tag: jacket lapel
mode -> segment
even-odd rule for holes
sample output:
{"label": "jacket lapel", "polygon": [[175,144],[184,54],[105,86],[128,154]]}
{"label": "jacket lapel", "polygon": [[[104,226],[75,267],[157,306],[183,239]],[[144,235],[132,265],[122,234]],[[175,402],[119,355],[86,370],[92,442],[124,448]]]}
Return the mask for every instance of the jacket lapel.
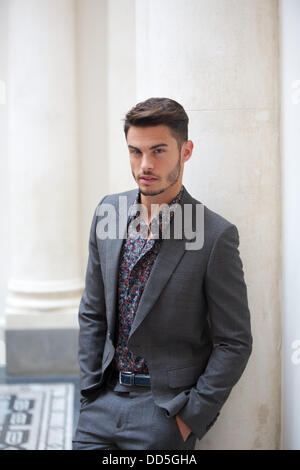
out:
{"label": "jacket lapel", "polygon": [[[114,334],[117,306],[117,296],[118,280],[120,256],[124,238],[117,238],[115,239],[107,239],[105,245],[107,251],[106,256],[105,285],[106,285],[106,302],[107,316],[108,330],[113,334]],[[127,193],[127,204],[130,206],[134,201],[138,193],[138,189],[131,191]],[[127,217],[120,231],[124,237],[126,236],[127,224]],[[115,207],[118,224],[120,224],[119,204],[117,202]]]}
{"label": "jacket lapel", "polygon": [[129,337],[130,338],[146,317],[154,305],[168,281],[173,271],[183,255],[185,251],[185,244],[183,239],[170,239],[162,240],[162,244],[156,260],[154,264],[140,300],[132,326]]}

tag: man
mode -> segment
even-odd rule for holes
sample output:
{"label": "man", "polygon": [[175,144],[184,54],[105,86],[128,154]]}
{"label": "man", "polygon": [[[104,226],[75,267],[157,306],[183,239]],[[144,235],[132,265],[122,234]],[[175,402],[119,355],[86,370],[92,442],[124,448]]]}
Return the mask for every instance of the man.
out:
{"label": "man", "polygon": [[[201,439],[215,421],[234,384],[239,380],[251,353],[252,340],[246,287],[238,249],[239,238],[236,226],[212,211],[191,196],[182,184],[184,163],[192,156],[193,144],[188,138],[188,116],[180,104],[168,98],[151,98],[137,105],[126,114],[124,129],[129,151],[132,174],[138,185],[138,189],[104,197],[95,210],[90,233],[89,257],[86,275],[86,284],[79,308],[79,354],[82,402],[78,424],[73,443],[73,449],[193,449],[197,438]],[[119,225],[118,236],[112,215],[116,216]],[[124,208],[122,197],[128,202],[128,213]],[[110,224],[109,233],[103,229]]]}

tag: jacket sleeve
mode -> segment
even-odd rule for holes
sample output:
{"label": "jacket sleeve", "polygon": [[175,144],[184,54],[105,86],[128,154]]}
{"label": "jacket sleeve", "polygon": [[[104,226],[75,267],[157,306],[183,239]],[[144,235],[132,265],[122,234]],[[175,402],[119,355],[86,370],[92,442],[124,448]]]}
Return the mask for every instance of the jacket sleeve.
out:
{"label": "jacket sleeve", "polygon": [[106,312],[103,280],[99,255],[96,238],[97,211],[99,206],[104,201],[104,197],[95,210],[91,225],[89,241],[89,254],[85,282],[85,286],[79,307],[79,351],[78,351],[80,370],[80,389],[83,396],[99,386],[102,374],[102,359],[106,335],[107,324],[106,323]]}
{"label": "jacket sleeve", "polygon": [[222,407],[229,395],[232,388],[240,378],[245,368],[252,350],[252,339],[246,287],[244,280],[243,266],[239,254],[239,237],[237,227],[231,224],[219,236],[213,246],[208,262],[205,283],[205,289],[207,300],[213,349],[205,370],[198,380],[196,385],[190,390],[186,404],[178,413],[180,417],[200,439],[204,435],[216,420]]}

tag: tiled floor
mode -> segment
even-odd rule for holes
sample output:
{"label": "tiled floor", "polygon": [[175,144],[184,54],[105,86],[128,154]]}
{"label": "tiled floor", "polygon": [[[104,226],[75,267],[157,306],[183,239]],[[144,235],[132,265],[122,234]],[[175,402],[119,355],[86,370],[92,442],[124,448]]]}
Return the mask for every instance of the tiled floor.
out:
{"label": "tiled floor", "polygon": [[34,383],[64,383],[69,382],[73,383],[75,388],[74,403],[73,426],[73,433],[77,424],[79,413],[79,407],[80,403],[79,401],[80,397],[79,386],[79,378],[76,376],[71,376],[67,375],[61,376],[48,375],[42,376],[10,376],[6,375],[6,371],[5,366],[1,365],[0,368],[0,384],[11,384]]}

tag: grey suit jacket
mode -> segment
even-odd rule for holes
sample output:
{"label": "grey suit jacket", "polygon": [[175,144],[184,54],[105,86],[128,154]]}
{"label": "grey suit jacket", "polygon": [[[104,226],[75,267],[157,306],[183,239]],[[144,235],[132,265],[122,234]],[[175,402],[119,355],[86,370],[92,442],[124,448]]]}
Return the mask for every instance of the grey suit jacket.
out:
{"label": "grey suit jacket", "polygon": [[[246,286],[244,280],[243,268],[238,249],[239,239],[237,227],[204,205],[204,242],[202,248],[197,250],[187,250],[185,234],[181,239],[171,237],[163,240],[160,250],[142,295],[130,333],[128,347],[134,353],[145,358],[151,378],[152,391],[155,402],[170,418],[178,414],[200,439],[217,419],[221,408],[244,370],[252,350],[252,340]],[[117,311],[117,288],[119,260],[123,238],[102,239],[97,236],[97,223],[108,213],[100,214],[102,205],[108,203],[115,207],[118,221],[125,216],[119,213],[119,196],[126,196],[130,206],[136,197],[138,189],[104,197],[95,210],[90,231],[89,256],[86,274],[86,282],[79,309],[79,359],[81,375],[81,394],[87,396],[94,390],[105,386],[106,372],[114,356],[114,336]],[[202,204],[193,198],[185,188],[181,202],[183,219],[187,216],[195,229],[196,204]],[[184,204],[191,204],[193,211],[186,215]]]}

